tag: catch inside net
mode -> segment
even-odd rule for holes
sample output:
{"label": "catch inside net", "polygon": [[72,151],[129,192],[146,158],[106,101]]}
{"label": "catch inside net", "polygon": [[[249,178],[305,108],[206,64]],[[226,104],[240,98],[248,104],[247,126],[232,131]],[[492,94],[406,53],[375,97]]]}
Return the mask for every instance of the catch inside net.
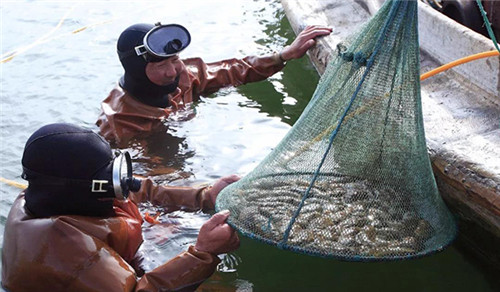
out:
{"label": "catch inside net", "polygon": [[216,210],[231,210],[229,224],[247,236],[284,249],[302,253],[351,261],[372,261],[414,258],[441,250],[453,240],[457,230],[455,221],[439,195],[427,153],[421,104],[419,72],[420,68],[417,26],[417,1],[386,1],[379,11],[358,33],[339,44],[307,107],[289,132],[272,152],[251,172],[239,181],[229,186],[218,195]]}

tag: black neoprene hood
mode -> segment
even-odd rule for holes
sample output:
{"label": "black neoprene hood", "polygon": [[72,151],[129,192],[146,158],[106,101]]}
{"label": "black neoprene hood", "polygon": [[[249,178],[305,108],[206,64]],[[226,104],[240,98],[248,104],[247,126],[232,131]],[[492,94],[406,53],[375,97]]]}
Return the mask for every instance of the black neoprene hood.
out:
{"label": "black neoprene hood", "polygon": [[42,217],[67,214],[76,215],[101,216],[109,214],[112,210],[112,199],[105,200],[99,199],[92,193],[90,188],[73,182],[78,181],[91,181],[96,178],[111,181],[112,162],[114,157],[110,145],[102,137],[90,130],[70,124],[59,123],[44,126],[35,132],[27,141],[22,158],[23,172],[23,178],[28,179],[29,185],[25,194],[26,206],[34,215]]}
{"label": "black neoprene hood", "polygon": [[[151,106],[164,108],[169,106],[168,95],[176,90],[179,81],[179,77],[171,84],[164,86],[157,85],[150,81],[146,74],[146,67],[148,62],[145,57],[150,54],[138,55],[136,49],[144,45],[144,39],[146,35],[156,27],[150,24],[134,24],[123,31],[120,36],[117,43],[117,52],[125,72],[120,81],[120,86],[132,95],[136,99],[143,103]],[[172,49],[172,45],[177,43],[177,38],[178,30],[171,30],[173,35],[170,38],[164,33],[165,41],[165,54],[169,56],[175,52]],[[190,44],[183,38],[181,38],[185,43],[178,47],[174,45],[180,51]],[[162,47],[157,44],[162,40],[155,38],[155,47]],[[154,58],[153,61],[159,61],[163,59]],[[174,41],[168,40],[175,37]]]}

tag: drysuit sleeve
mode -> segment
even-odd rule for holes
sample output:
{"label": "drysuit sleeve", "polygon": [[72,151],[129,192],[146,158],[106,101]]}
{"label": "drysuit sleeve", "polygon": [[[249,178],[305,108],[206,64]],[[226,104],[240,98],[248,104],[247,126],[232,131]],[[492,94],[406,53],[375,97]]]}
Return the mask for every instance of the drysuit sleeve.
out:
{"label": "drysuit sleeve", "polygon": [[200,58],[185,59],[184,61],[190,72],[195,75],[195,80],[193,80],[194,95],[207,95],[212,93],[223,87],[232,86],[238,86],[244,84],[263,80],[283,69],[284,64],[276,54],[270,56],[248,56],[242,59],[229,59],[216,62],[206,63]]}
{"label": "drysuit sleeve", "polygon": [[99,249],[94,256],[90,258],[86,265],[91,266],[90,268],[82,269],[77,278],[68,286],[66,291],[117,291],[130,292],[135,291],[139,292],[154,291],[193,291],[204,281],[213,274],[217,266],[220,262],[219,258],[211,254],[197,251],[191,246],[188,250],[180,254],[166,263],[145,274],[140,278],[137,278],[134,271],[127,263],[111,250],[107,248]]}
{"label": "drysuit sleeve", "polygon": [[207,191],[210,187],[189,187],[167,186],[157,185],[150,179],[146,179],[142,181],[140,191],[130,194],[130,199],[137,204],[143,202],[149,201],[154,205],[161,206],[171,211],[183,208],[191,210],[212,210],[215,206],[208,196]]}
{"label": "drysuit sleeve", "polygon": [[172,290],[179,291],[193,291],[204,281],[213,274],[220,261],[218,257],[208,253],[198,251],[191,245],[188,250],[182,253],[164,264],[145,274],[138,281],[135,291],[139,292]]}

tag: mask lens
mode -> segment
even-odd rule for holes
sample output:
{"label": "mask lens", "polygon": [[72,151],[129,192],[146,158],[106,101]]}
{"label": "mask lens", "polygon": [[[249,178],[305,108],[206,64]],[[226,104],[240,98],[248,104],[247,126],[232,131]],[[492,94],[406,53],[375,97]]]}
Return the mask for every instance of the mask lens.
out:
{"label": "mask lens", "polygon": [[127,183],[127,177],[128,179],[127,172],[127,168],[126,163],[122,163],[120,179],[120,183],[122,191],[124,198],[127,198],[129,189]]}
{"label": "mask lens", "polygon": [[113,187],[114,193],[116,198],[121,199],[125,199],[124,193],[122,189],[121,183],[122,169],[123,164],[124,156],[121,152],[116,152],[116,156],[113,163],[112,172],[112,177]]}
{"label": "mask lens", "polygon": [[188,46],[190,42],[190,35],[188,31],[183,27],[179,25],[172,24],[170,25],[161,25],[154,28],[145,36],[144,44],[148,51],[152,54],[158,57],[168,57],[177,54]]}
{"label": "mask lens", "polygon": [[128,196],[130,191],[139,191],[141,184],[140,180],[133,178],[131,158],[129,152],[118,152],[116,157],[113,163],[113,186],[116,199],[126,199]]}
{"label": "mask lens", "polygon": [[112,175],[113,181],[113,187],[116,198],[121,199],[126,199],[128,196],[128,187],[126,183],[128,177],[130,172],[130,178],[131,176],[131,170],[127,161],[127,157],[130,162],[130,156],[127,152],[123,153],[121,152],[117,152],[116,156],[113,163]]}
{"label": "mask lens", "polygon": [[182,46],[182,42],[180,40],[176,39],[173,40],[168,42],[168,43],[164,49],[165,52],[172,51],[173,51],[177,52],[181,50]]}
{"label": "mask lens", "polygon": [[[121,159],[120,176],[120,181],[123,183],[127,179],[129,175],[129,171],[128,164],[126,161],[126,155],[123,155],[123,158],[125,159]],[[130,159],[130,156],[129,157]]]}

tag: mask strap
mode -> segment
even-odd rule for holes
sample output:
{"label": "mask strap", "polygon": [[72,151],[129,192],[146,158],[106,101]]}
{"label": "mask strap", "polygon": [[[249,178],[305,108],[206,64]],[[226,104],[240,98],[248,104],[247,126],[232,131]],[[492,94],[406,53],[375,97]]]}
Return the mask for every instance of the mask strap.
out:
{"label": "mask strap", "polygon": [[68,188],[75,187],[81,189],[85,189],[90,191],[92,195],[98,198],[110,198],[114,197],[113,192],[112,194],[113,188],[112,182],[106,180],[92,179],[94,180],[75,179],[63,178],[52,176],[42,174],[28,169],[23,166],[23,172],[21,176],[24,179],[29,181],[29,185],[42,186],[47,186],[70,187]]}

